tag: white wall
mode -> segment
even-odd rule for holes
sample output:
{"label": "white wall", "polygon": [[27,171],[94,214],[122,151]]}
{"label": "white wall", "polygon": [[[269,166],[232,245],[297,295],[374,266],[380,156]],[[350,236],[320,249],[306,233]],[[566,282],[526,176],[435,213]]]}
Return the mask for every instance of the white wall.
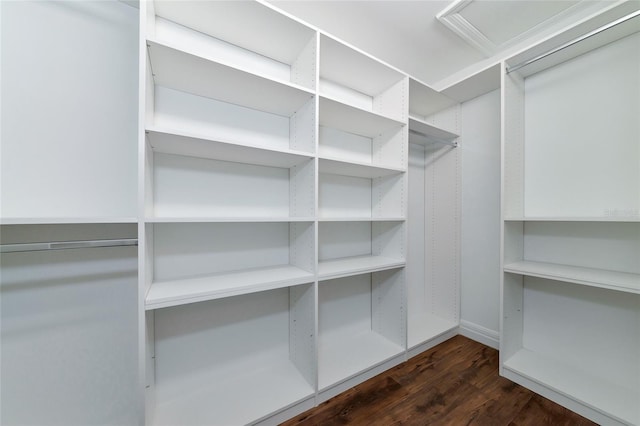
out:
{"label": "white wall", "polygon": [[0,204],[3,218],[43,218],[136,217],[137,177],[138,11],[125,3],[113,1],[1,2],[2,80]]}
{"label": "white wall", "polygon": [[462,248],[461,293],[461,334],[497,348],[499,343],[500,263],[500,92],[497,90],[462,104],[462,111],[462,158],[462,219],[461,244]]}

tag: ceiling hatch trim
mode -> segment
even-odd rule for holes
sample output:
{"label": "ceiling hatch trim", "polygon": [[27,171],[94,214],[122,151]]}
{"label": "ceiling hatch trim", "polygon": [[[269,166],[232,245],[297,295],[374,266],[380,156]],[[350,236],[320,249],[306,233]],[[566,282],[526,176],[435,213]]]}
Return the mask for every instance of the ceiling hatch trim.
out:
{"label": "ceiling hatch trim", "polygon": [[[501,5],[517,4],[521,2],[506,2],[474,0],[454,0],[450,5],[435,16],[440,22],[472,46],[488,56],[494,55],[520,42],[536,35],[540,35],[546,31],[569,19],[574,20],[594,9],[594,3],[599,3],[592,0],[580,0],[564,3],[572,5],[558,12],[554,11],[531,25],[526,25],[519,29],[516,35],[503,39],[490,38],[481,30],[483,22],[472,22],[463,15],[465,10],[471,6],[475,8],[474,14],[476,20],[481,19],[485,20],[484,24],[495,25],[500,25],[502,22],[496,22],[495,11],[491,9]],[[515,19],[509,23],[512,25],[519,20]]]}

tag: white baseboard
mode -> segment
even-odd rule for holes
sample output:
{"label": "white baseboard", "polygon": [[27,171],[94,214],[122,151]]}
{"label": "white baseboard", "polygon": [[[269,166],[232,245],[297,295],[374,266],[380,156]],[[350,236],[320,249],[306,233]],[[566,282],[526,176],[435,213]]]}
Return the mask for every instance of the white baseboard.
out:
{"label": "white baseboard", "polygon": [[459,334],[486,345],[495,349],[499,349],[500,336],[498,331],[491,330],[482,326],[461,319],[459,329]]}

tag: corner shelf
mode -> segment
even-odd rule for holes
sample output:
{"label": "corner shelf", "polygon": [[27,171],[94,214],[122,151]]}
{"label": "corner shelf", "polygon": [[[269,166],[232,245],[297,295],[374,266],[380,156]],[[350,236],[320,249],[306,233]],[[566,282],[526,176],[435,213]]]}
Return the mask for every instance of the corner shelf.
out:
{"label": "corner shelf", "polygon": [[421,139],[411,138],[411,143],[416,143],[425,144],[429,142],[437,142],[442,141],[447,144],[454,145],[456,140],[459,136],[458,134],[445,130],[430,124],[418,117],[410,116],[409,121],[409,130],[415,132],[424,138]]}
{"label": "corner shelf", "polygon": [[597,287],[631,293],[640,294],[640,274],[627,273],[614,271],[557,264],[544,262],[524,261],[518,261],[504,265],[504,271],[511,273],[579,284],[588,286]]}

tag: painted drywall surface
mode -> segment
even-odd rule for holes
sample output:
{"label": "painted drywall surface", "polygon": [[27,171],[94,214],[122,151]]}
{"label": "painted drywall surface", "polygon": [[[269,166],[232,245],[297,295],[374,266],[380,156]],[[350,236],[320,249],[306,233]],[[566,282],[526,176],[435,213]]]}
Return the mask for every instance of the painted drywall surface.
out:
{"label": "painted drywall surface", "polygon": [[462,104],[462,143],[460,147],[462,151],[462,173],[461,288],[461,328],[474,331],[497,341],[499,333],[500,295],[500,111],[500,100],[499,91],[497,90]]}
{"label": "painted drywall surface", "polygon": [[2,2],[1,36],[2,40],[2,151],[0,200],[3,217],[22,218],[61,217],[83,218],[92,217],[132,217],[136,216],[137,177],[138,17],[137,10],[121,2],[71,1],[50,2]]}
{"label": "painted drywall surface", "polygon": [[450,2],[440,0],[422,1],[388,0],[376,1],[268,0],[276,7],[326,31],[429,84],[433,84],[458,71],[474,65],[485,58],[485,55],[473,48],[435,19],[435,15],[446,7]]}

